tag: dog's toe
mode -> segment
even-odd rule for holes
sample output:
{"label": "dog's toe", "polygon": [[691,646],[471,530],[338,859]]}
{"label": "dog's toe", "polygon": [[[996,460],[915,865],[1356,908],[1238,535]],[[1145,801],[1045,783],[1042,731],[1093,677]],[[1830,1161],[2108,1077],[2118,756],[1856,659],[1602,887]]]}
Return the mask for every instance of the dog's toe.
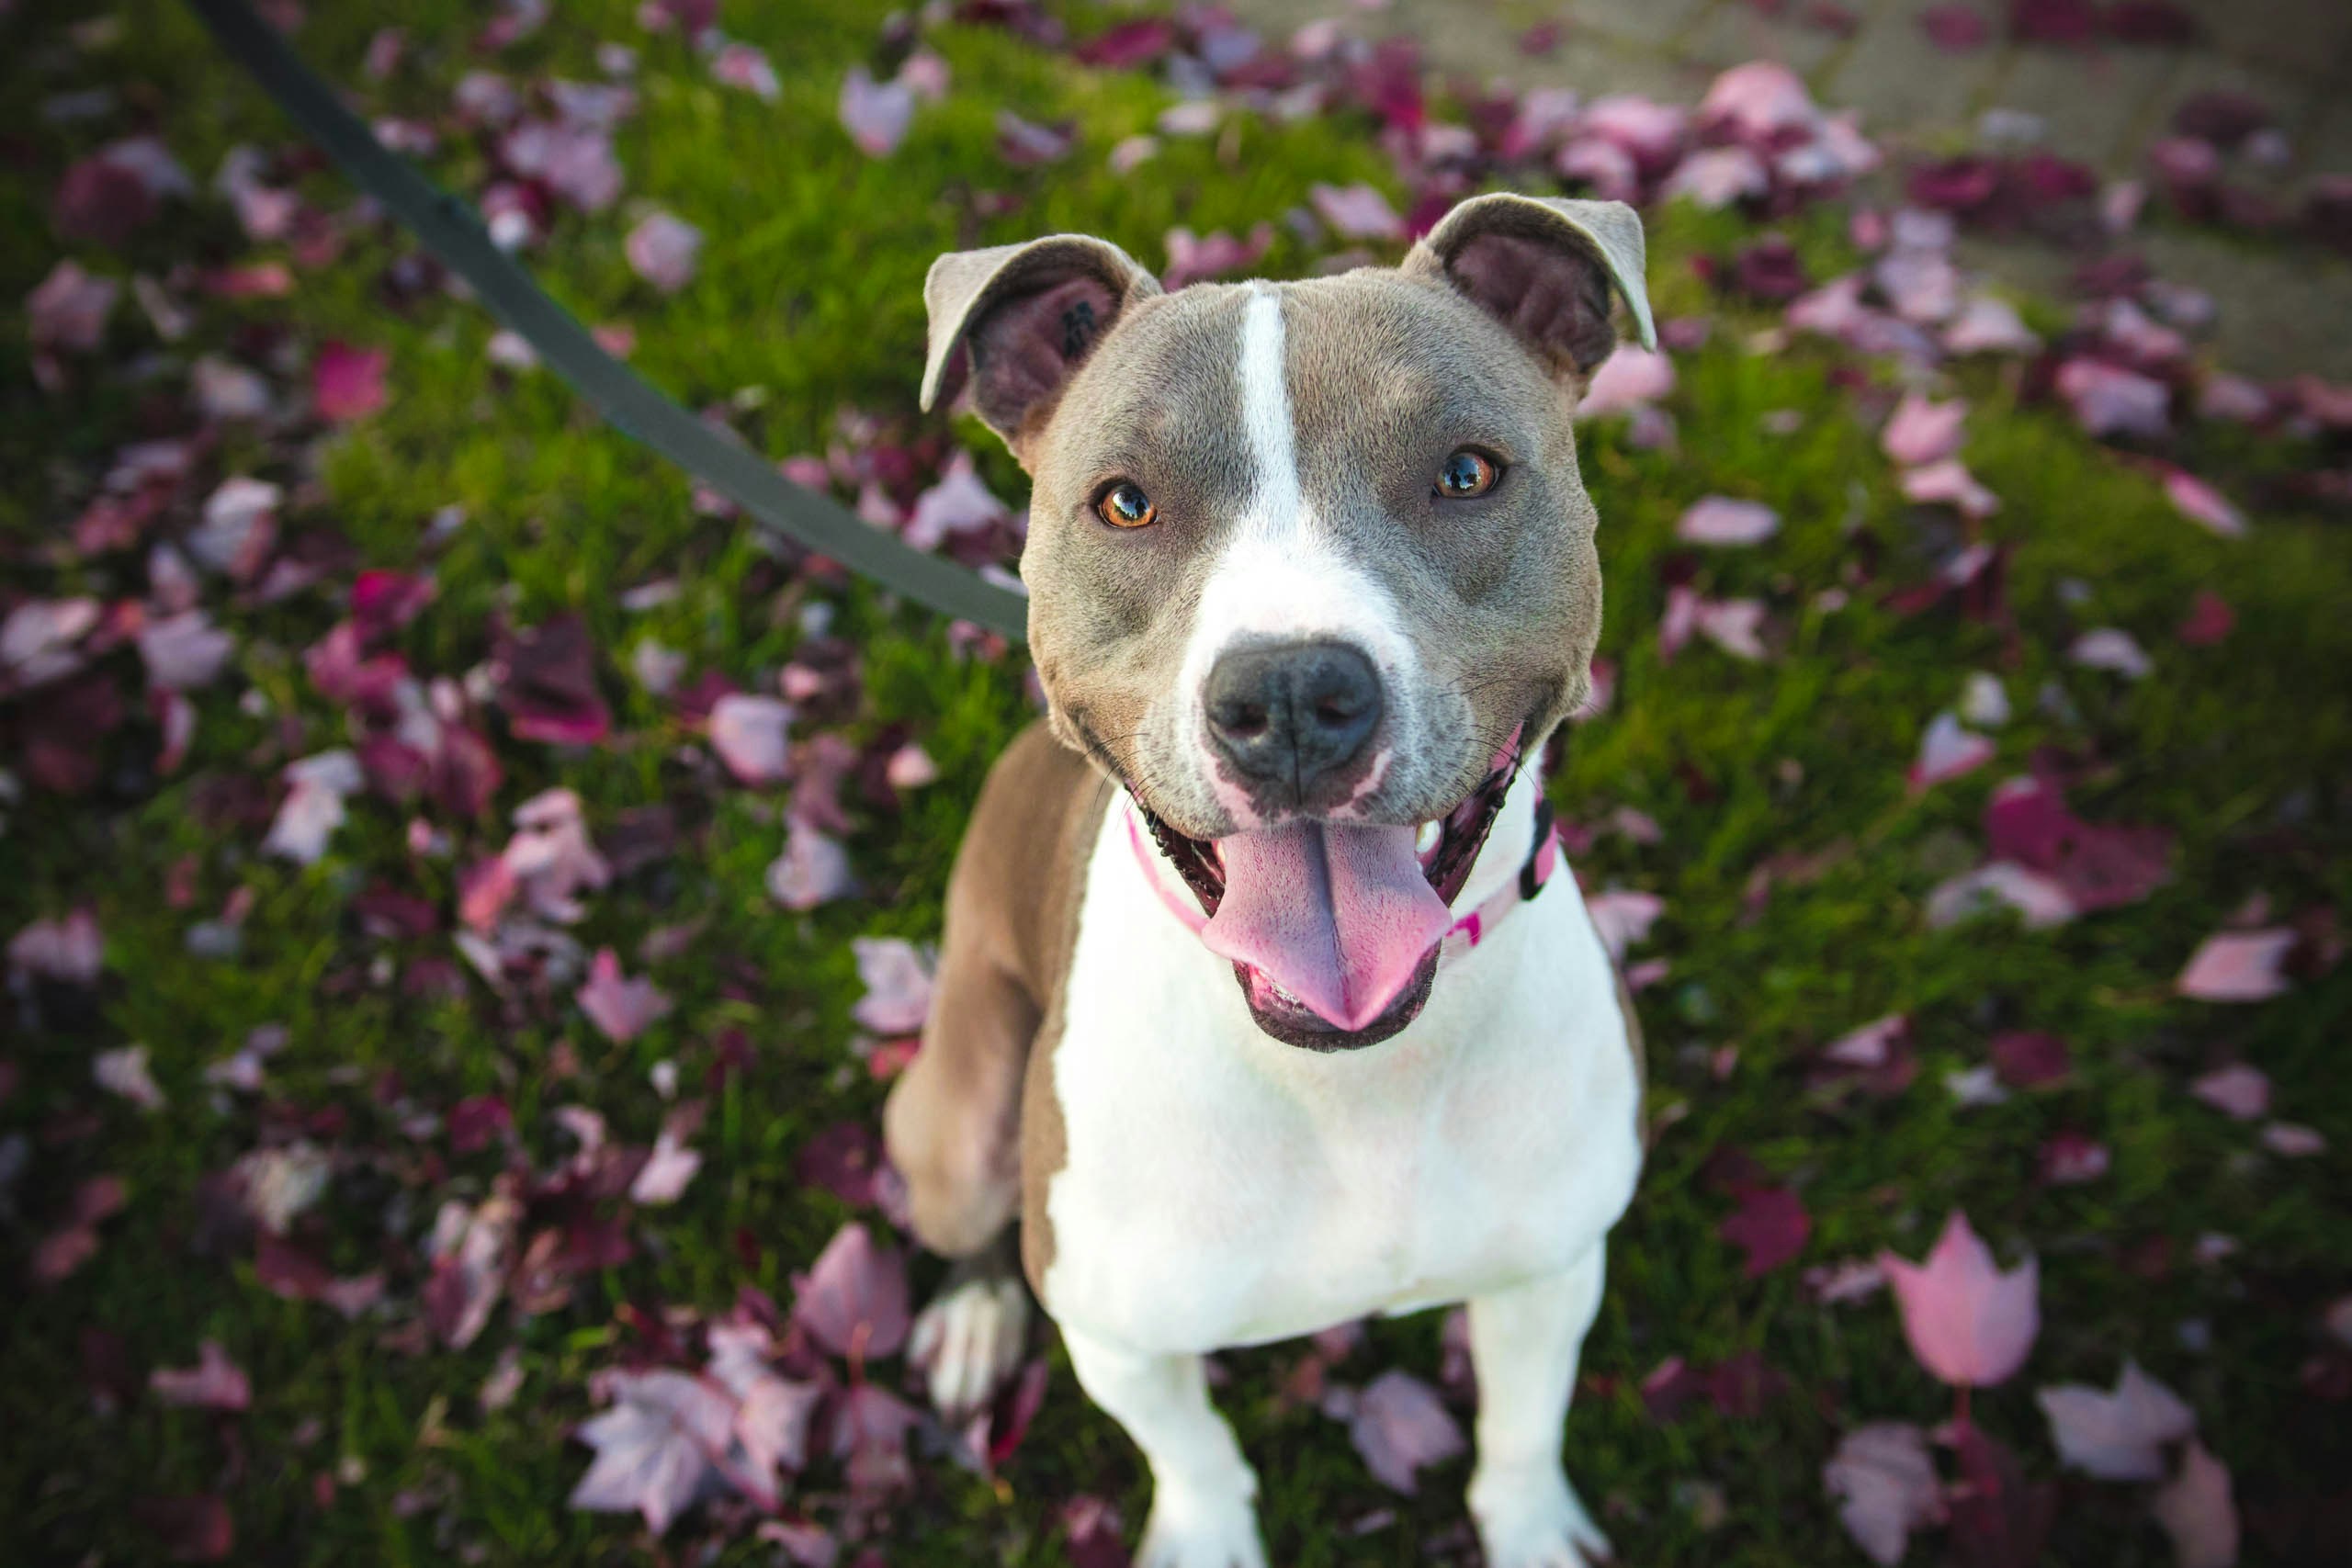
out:
{"label": "dog's toe", "polygon": [[929,1394],[936,1409],[950,1420],[959,1420],[986,1406],[1017,1367],[1026,1342],[1029,1309],[1027,1294],[1018,1278],[985,1272],[954,1282],[920,1314],[909,1343],[911,1357],[927,1372]]}
{"label": "dog's toe", "polygon": [[1266,1558],[1259,1536],[1253,1509],[1246,1493],[1231,1497],[1191,1497],[1170,1492],[1164,1484],[1157,1488],[1151,1517],[1135,1560],[1137,1568],[1266,1568]]}
{"label": "dog's toe", "polygon": [[1584,1568],[1613,1558],[1612,1548],[1564,1477],[1555,1472],[1547,1476],[1518,1477],[1508,1482],[1484,1475],[1473,1483],[1471,1504],[1489,1568]]}

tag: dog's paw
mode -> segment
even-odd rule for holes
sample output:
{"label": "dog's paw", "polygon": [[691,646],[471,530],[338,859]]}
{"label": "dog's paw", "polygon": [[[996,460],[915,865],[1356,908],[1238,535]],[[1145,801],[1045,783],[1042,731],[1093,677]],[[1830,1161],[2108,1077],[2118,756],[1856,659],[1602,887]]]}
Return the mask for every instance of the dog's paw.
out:
{"label": "dog's paw", "polygon": [[929,1393],[935,1409],[953,1425],[988,1406],[1019,1365],[1026,1342],[1030,1308],[1026,1290],[1016,1274],[989,1267],[952,1276],[945,1288],[916,1318],[909,1341],[910,1359],[927,1374]]}
{"label": "dog's paw", "polygon": [[1485,1551],[1487,1568],[1584,1568],[1614,1556],[1609,1541],[1593,1521],[1563,1474],[1555,1469],[1540,1473],[1505,1476],[1482,1474],[1475,1478],[1470,1491],[1470,1505]]}
{"label": "dog's paw", "polygon": [[1259,1535],[1249,1486],[1206,1494],[1157,1483],[1150,1518],[1135,1558],[1136,1568],[1266,1568],[1266,1558]]}

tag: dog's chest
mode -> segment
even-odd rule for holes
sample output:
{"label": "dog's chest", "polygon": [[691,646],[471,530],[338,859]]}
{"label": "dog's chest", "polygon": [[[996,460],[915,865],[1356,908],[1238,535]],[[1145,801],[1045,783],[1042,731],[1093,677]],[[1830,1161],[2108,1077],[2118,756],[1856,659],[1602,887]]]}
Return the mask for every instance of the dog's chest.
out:
{"label": "dog's chest", "polygon": [[1572,1263],[1623,1212],[1637,1164],[1633,1073],[1609,968],[1570,879],[1564,877],[1476,952],[1442,972],[1424,1015],[1394,1041],[1361,1052],[1323,1056],[1266,1039],[1250,1021],[1228,967],[1177,926],[1132,869],[1098,854],[1066,997],[1066,1024],[1051,1068],[1065,1134],[1062,1167],[1046,1190],[1056,1255],[1044,1280],[1046,1305],[1058,1317],[1140,1348],[1204,1348],[1283,1337],[1365,1314],[1450,1301]]}

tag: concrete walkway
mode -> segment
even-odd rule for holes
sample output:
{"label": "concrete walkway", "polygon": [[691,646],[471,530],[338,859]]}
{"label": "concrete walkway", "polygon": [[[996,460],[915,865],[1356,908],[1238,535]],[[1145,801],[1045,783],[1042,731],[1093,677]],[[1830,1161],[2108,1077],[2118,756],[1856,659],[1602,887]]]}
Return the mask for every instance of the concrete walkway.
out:
{"label": "concrete walkway", "polygon": [[[1865,130],[1888,146],[1958,152],[1978,144],[1987,111],[2017,111],[2040,122],[2042,146],[2114,176],[2145,173],[2144,152],[2183,102],[2213,90],[2244,94],[2268,107],[2290,154],[2265,187],[2290,196],[2319,174],[2352,174],[2352,0],[2173,0],[2197,19],[2203,36],[2187,46],[2010,43],[2005,0],[1964,0],[1986,21],[1986,43],[1965,54],[1939,50],[1918,20],[1934,0],[1399,0],[1374,9],[1342,0],[1227,0],[1236,14],[1276,38],[1317,17],[1344,16],[1366,36],[1413,35],[1434,67],[1449,73],[1693,101],[1718,71],[1748,59],[1776,58],[1802,73],[1823,105],[1860,109]],[[2160,276],[2209,291],[2221,308],[2212,348],[2220,363],[2259,377],[2308,371],[2352,380],[2352,261],[2303,242],[2267,243],[2159,223],[2127,241]],[[2077,257],[2029,241],[1970,245],[1971,260],[2019,287],[2061,289]],[[1556,27],[1558,42],[1547,54],[1530,53],[1521,40],[1542,23]],[[1839,12],[1850,26],[1823,26],[1827,12]]]}

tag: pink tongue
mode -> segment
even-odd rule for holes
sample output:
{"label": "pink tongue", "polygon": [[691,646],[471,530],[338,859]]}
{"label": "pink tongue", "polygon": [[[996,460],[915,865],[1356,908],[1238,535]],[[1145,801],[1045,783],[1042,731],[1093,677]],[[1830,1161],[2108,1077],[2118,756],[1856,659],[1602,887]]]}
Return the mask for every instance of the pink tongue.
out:
{"label": "pink tongue", "polygon": [[1450,912],[1422,874],[1411,827],[1351,827],[1306,822],[1218,839],[1226,886],[1216,911],[1202,933],[1211,952],[1253,967],[1340,1030],[1357,1031],[1377,1019],[1412,978],[1420,960],[1451,925]]}

